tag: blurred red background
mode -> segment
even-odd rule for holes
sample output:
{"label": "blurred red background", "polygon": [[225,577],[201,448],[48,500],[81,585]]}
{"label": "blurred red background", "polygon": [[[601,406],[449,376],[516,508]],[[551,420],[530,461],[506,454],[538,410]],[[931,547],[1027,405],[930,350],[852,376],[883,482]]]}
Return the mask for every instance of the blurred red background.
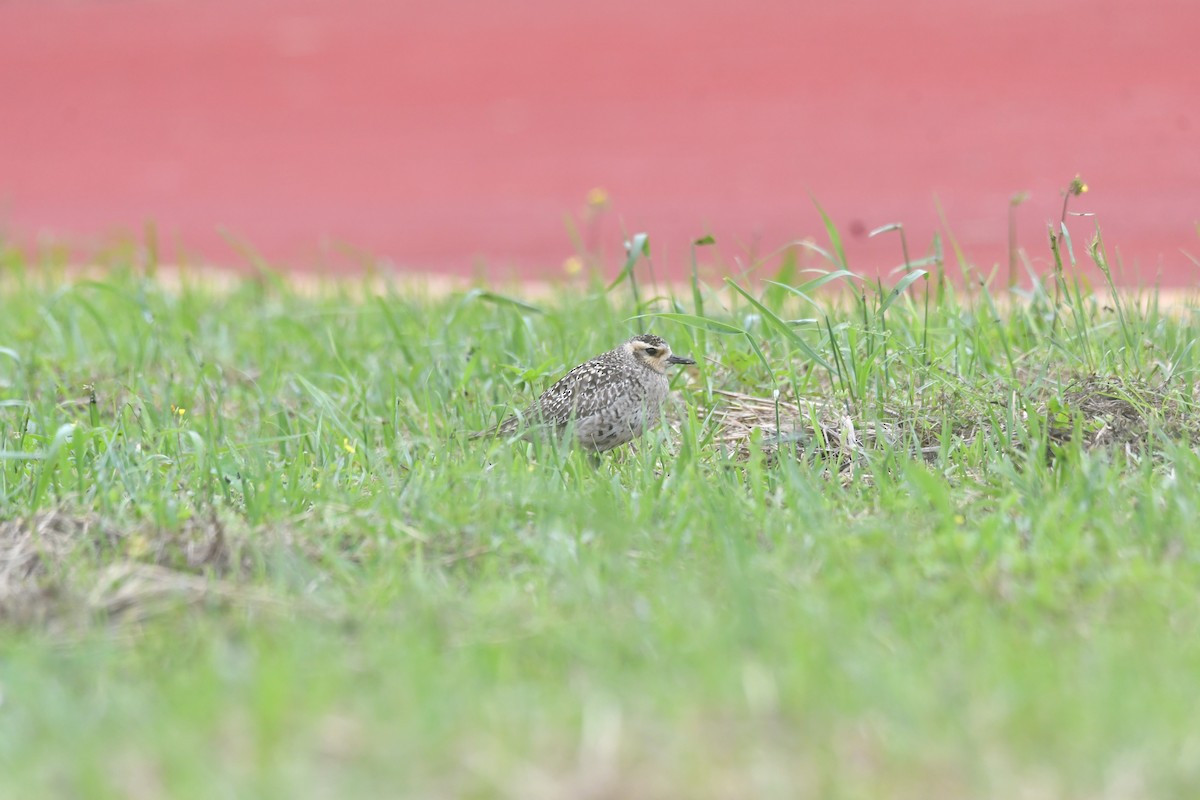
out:
{"label": "blurred red background", "polygon": [[[969,257],[983,270],[1006,263],[1009,198],[1025,190],[1031,198],[1017,209],[1020,242],[1039,269],[1046,269],[1045,223],[1060,216],[1062,189],[1079,173],[1092,189],[1071,206],[1097,215],[1068,221],[1080,256],[1096,220],[1124,263],[1126,280],[1191,285],[1200,269],[1183,251],[1200,258],[1200,70],[1195,52],[1200,5],[1182,0],[1062,0],[862,2],[708,2],[608,0],[590,5],[540,0],[425,3],[376,0],[254,0],[59,2],[0,2],[0,222],[8,237],[26,245],[45,237],[72,243],[82,252],[154,222],[166,256],[235,265],[246,262],[221,231],[245,241],[282,267],[331,270],[354,265],[363,253],[412,270],[542,277],[561,273],[564,259],[576,252],[566,217],[615,270],[623,232],[649,231],[657,274],[683,274],[690,240],[712,233],[729,268],[799,237],[825,238],[809,195],[819,200],[845,234],[852,268],[883,271],[901,262],[895,236],[867,241],[865,232],[884,223],[904,221],[915,258],[945,221]],[[589,225],[587,197],[602,188],[609,204]]]}

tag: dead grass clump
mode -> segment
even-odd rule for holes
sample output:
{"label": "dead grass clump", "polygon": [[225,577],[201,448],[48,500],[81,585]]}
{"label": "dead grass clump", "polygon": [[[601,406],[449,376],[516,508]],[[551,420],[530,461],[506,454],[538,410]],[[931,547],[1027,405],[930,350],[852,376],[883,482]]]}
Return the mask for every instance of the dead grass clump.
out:
{"label": "dead grass clump", "polygon": [[1130,451],[1141,454],[1154,451],[1156,435],[1178,441],[1192,441],[1200,434],[1200,412],[1192,398],[1186,398],[1162,385],[1153,385],[1146,381],[1095,375],[1085,375],[1073,380],[1061,394],[1061,398],[1048,398],[1042,404],[1050,424],[1050,437],[1057,442],[1071,441],[1078,429],[1084,449],[1110,448]]}
{"label": "dead grass clump", "polygon": [[83,544],[112,539],[111,531],[106,530],[97,517],[91,514],[71,515],[50,511],[27,520],[19,519],[0,523],[0,621],[31,622],[43,618],[53,609],[63,605],[67,593],[62,575]]}
{"label": "dead grass clump", "polygon": [[789,448],[810,457],[821,457],[845,469],[863,452],[885,446],[926,460],[941,452],[945,430],[960,443],[969,444],[981,435],[994,437],[1002,448],[1018,448],[1022,438],[1005,420],[1018,419],[1023,425],[1033,413],[1044,421],[1050,442],[1064,444],[1080,433],[1084,450],[1108,449],[1141,454],[1153,452],[1161,437],[1184,442],[1200,438],[1200,404],[1178,392],[1143,381],[1087,374],[1039,391],[1034,397],[1021,398],[1013,387],[1000,383],[967,393],[940,393],[919,399],[912,407],[875,409],[870,416],[849,413],[844,405],[834,400],[798,398],[795,402],[728,391],[713,392],[723,401],[713,414],[718,426],[713,442],[720,450],[747,459],[756,442],[766,458],[773,461],[780,447]]}
{"label": "dead grass clump", "polygon": [[190,520],[175,531],[145,525],[123,528],[93,513],[56,509],[0,523],[0,623],[37,624],[74,616],[142,618],[171,605],[191,604],[215,600],[266,600],[240,587],[236,580],[249,574],[251,558],[232,547],[224,526],[218,519]]}
{"label": "dead grass clump", "polygon": [[717,447],[742,459],[749,457],[756,438],[767,460],[774,460],[780,446],[793,446],[805,453],[820,451],[840,462],[847,462],[875,441],[879,434],[875,424],[858,424],[836,403],[818,400],[800,399],[795,402],[728,391],[718,390],[713,393],[722,398],[723,404],[715,412],[718,429],[713,441]]}

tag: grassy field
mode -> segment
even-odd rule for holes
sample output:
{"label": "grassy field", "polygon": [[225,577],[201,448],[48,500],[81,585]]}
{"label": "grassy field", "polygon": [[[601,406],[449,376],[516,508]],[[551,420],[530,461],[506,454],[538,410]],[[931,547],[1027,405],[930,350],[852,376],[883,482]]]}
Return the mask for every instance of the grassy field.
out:
{"label": "grassy field", "polygon": [[[842,275],[835,240],[826,277],[799,271],[787,256],[740,278],[658,290],[635,259],[615,286],[585,283],[521,299],[482,290],[431,294],[377,280],[303,287],[265,274],[230,285],[156,277],[135,249],[113,255],[102,279],[83,279],[9,251],[0,255],[0,793],[13,798],[403,797],[614,798],[1186,798],[1200,793],[1200,483],[1197,316],[1187,303],[1164,310],[1153,292],[1116,298],[1065,275],[1013,293],[964,274],[943,282],[940,261],[882,283]],[[700,363],[677,376],[668,426],[599,462],[547,442],[465,439],[533,397],[569,367],[646,329]]]}

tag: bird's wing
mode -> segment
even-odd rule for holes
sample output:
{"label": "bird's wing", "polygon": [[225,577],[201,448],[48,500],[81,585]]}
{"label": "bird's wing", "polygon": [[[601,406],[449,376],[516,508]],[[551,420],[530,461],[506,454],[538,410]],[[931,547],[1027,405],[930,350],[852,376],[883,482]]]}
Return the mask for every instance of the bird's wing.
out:
{"label": "bird's wing", "polygon": [[609,406],[619,397],[635,397],[642,392],[625,365],[598,360],[583,364],[573,369],[546,391],[528,413],[546,424],[561,427],[576,419],[589,417]]}

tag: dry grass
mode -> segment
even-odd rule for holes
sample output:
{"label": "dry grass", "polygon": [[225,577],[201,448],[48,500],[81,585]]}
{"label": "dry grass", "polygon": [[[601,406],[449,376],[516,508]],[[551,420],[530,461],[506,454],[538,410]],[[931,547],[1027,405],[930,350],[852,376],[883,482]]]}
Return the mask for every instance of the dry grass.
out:
{"label": "dry grass", "polygon": [[[1085,449],[1116,448],[1141,453],[1153,449],[1153,440],[1158,432],[1173,440],[1192,441],[1200,434],[1200,412],[1194,397],[1184,397],[1161,386],[1140,380],[1107,376],[1085,375],[1072,380],[1064,391],[1060,418],[1064,414],[1068,419],[1078,417],[1083,423],[1081,433]],[[1074,427],[1051,423],[1051,435],[1064,441],[1073,435]]]}
{"label": "dry grass", "polygon": [[[845,467],[866,450],[881,446],[911,449],[912,455],[928,459],[940,451],[943,428],[939,421],[944,415],[952,419],[951,434],[967,445],[980,435],[994,435],[995,414],[986,414],[984,410],[1012,406],[1016,401],[1012,389],[996,383],[993,396],[967,400],[941,394],[919,400],[913,408],[888,410],[889,422],[850,413],[844,404],[831,400],[800,398],[794,401],[730,391],[714,391],[722,403],[712,411],[718,425],[713,444],[746,459],[756,438],[766,456],[772,460],[780,447],[795,446],[798,454],[826,456]],[[1158,434],[1183,442],[1200,438],[1200,405],[1194,399],[1142,380],[1095,375],[1081,375],[1064,379],[1061,393],[1045,387],[1021,405],[1020,415],[1026,420],[1031,408],[1047,425],[1052,441],[1064,445],[1078,433],[1084,450],[1115,449],[1135,454],[1152,451]],[[1011,432],[999,438],[1013,448],[1019,447],[1018,438]]]}
{"label": "dry grass", "polygon": [[248,577],[251,565],[248,555],[237,555],[229,542],[224,525],[215,518],[205,521],[190,520],[177,530],[140,526],[124,529],[94,514],[55,509],[27,518],[0,523],[0,620],[16,625],[50,624],[80,617],[127,621],[143,619],[166,608],[220,601],[260,605],[280,602],[260,591],[244,588],[242,579]]}

